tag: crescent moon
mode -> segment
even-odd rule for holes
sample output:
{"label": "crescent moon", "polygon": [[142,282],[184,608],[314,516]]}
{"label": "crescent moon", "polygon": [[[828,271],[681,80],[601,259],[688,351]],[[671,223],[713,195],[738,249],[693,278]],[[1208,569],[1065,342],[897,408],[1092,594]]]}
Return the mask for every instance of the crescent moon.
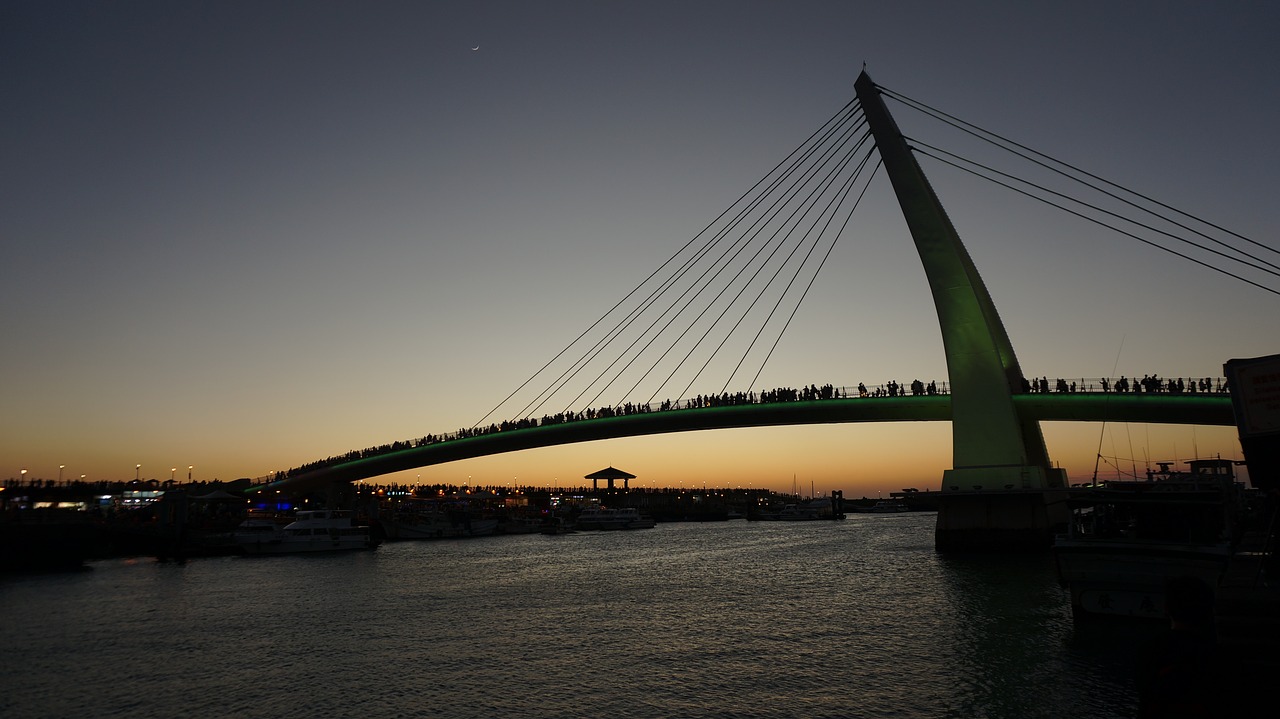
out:
{"label": "crescent moon", "polygon": [[480,49],[480,48],[478,45],[470,49],[474,50],[472,51],[476,51]]}

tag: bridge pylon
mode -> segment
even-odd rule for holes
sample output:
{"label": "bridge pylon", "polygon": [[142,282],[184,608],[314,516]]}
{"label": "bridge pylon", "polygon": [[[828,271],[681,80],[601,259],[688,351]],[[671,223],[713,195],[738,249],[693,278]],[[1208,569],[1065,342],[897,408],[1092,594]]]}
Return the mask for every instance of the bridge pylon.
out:
{"label": "bridge pylon", "polygon": [[992,300],[965,247],[881,97],[879,90],[864,70],[855,82],[855,91],[926,272],[940,324],[951,389],[953,441],[953,468],[944,471],[942,497],[934,541],[939,550],[1006,550],[1048,546],[1054,527],[1067,519],[1061,490],[1066,486],[1065,471],[1051,465],[1038,421],[1021,418],[1012,398],[1020,390],[1023,376],[1011,343]]}

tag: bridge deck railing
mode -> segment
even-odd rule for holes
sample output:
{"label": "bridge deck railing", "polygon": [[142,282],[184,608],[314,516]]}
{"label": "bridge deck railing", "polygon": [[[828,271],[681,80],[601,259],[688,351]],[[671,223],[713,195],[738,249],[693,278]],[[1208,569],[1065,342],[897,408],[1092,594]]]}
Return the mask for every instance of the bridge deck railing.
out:
{"label": "bridge deck railing", "polygon": [[[948,381],[923,382],[917,379],[905,384],[894,381],[869,386],[863,383],[854,386],[814,385],[757,392],[745,392],[699,395],[692,398],[641,404],[626,403],[616,406],[506,421],[484,427],[465,428],[454,432],[411,439],[349,452],[285,471],[256,478],[259,482],[267,482],[324,467],[406,449],[505,431],[625,415],[740,405],[842,399],[867,399],[950,394]],[[1115,392],[1133,394],[1224,394],[1229,390],[1223,377],[1183,378],[1159,378],[1147,375],[1140,379],[1123,375],[1118,378],[1101,377],[1063,378],[1026,378],[1021,389],[1023,393],[1092,393]]]}

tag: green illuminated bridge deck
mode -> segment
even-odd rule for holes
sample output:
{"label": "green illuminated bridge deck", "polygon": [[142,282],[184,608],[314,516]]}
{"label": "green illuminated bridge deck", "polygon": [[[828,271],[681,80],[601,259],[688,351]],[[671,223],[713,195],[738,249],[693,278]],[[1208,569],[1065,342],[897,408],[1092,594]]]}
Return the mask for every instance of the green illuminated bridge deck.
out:
{"label": "green illuminated bridge deck", "polygon": [[[951,421],[951,395],[831,399],[738,405],[650,412],[510,430],[422,445],[313,469],[269,484],[273,489],[302,490],[334,482],[351,482],[420,467],[534,448],[625,437],[702,430],[793,425],[874,422]],[[1231,399],[1223,394],[1059,393],[1013,395],[1019,416],[1034,421],[1100,421],[1234,426]]]}

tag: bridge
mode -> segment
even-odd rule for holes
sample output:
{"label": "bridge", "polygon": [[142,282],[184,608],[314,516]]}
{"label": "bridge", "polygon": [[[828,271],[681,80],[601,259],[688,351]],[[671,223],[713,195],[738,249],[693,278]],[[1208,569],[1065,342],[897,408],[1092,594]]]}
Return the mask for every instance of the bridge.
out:
{"label": "bridge", "polygon": [[[712,308],[741,276],[740,297],[757,277],[777,278],[792,257],[803,257],[786,289],[803,282],[801,269],[818,250],[827,227],[843,228],[837,213],[852,213],[871,178],[882,166],[891,183],[928,278],[938,316],[949,375],[949,391],[874,397],[852,396],[848,391],[809,401],[713,402],[698,406],[619,402],[603,413],[561,412],[553,420],[504,422],[502,431],[479,431],[438,441],[396,443],[387,449],[293,469],[266,485],[277,490],[307,490],[435,464],[542,447],[612,438],[714,429],[804,424],[918,421],[950,421],[953,435],[953,467],[945,471],[941,484],[947,500],[939,517],[937,540],[940,548],[968,548],[1042,542],[1049,527],[1058,522],[1067,475],[1050,461],[1039,424],[1043,421],[1107,421],[1234,425],[1230,399],[1222,392],[1030,392],[1005,328],[976,267],[916,160],[915,153],[883,102],[885,92],[864,71],[855,83],[856,99],[805,144],[775,177],[725,225],[620,322],[531,401],[517,417],[529,417],[646,311],[700,261],[732,230],[742,232],[703,273],[705,290],[740,256],[747,258],[644,374],[642,382],[690,335],[706,337],[729,312],[728,305],[717,317]],[[614,373],[596,397],[621,377],[693,301],[685,289],[598,375],[597,382]],[[746,255],[743,250],[772,223],[776,241]],[[812,232],[817,239],[780,254],[785,238]],[[781,294],[745,352],[750,353],[784,301]],[[753,302],[710,354],[714,357],[758,302]],[[765,263],[776,255],[784,257],[770,276]],[[695,326],[709,311],[716,321],[694,331]],[[576,403],[591,390],[589,385],[572,398]],[[746,353],[730,375],[731,381],[747,357]],[[880,157],[872,166],[872,150]]]}
{"label": "bridge", "polygon": [[[387,451],[373,450],[366,456],[301,471],[266,485],[270,488],[294,491],[311,491],[335,482],[353,482],[416,468],[536,448],[617,438],[715,429],[832,423],[952,421],[951,397],[947,395],[889,397],[847,397],[802,401],[763,403],[662,410],[646,408],[635,413],[502,430],[432,442],[400,443]],[[1230,398],[1222,393],[1200,394],[1082,392],[1014,395],[1014,403],[1021,417],[1034,421],[1101,421],[1230,426],[1235,424]]]}

